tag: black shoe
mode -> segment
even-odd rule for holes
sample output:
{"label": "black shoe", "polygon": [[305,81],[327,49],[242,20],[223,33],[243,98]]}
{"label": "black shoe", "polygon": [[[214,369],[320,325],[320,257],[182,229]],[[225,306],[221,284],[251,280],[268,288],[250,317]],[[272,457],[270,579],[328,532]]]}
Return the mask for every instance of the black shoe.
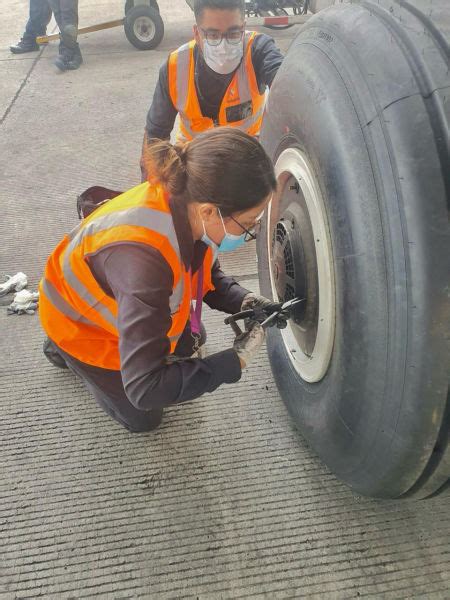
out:
{"label": "black shoe", "polygon": [[77,51],[72,53],[66,52],[59,54],[55,61],[55,65],[62,71],[75,70],[79,68],[83,62],[83,60],[80,52]]}
{"label": "black shoe", "polygon": [[162,421],[164,412],[162,408],[157,408],[147,411],[142,411],[144,414],[136,420],[135,416],[131,422],[126,422],[121,419],[116,419],[123,425],[132,433],[146,433],[154,430],[158,428]]}
{"label": "black shoe", "polygon": [[41,48],[40,47],[33,38],[22,38],[16,45],[10,46],[10,51],[15,54],[20,54],[37,51]]}
{"label": "black shoe", "polygon": [[43,345],[43,350],[44,354],[49,362],[55,366],[64,369],[69,369],[63,357],[59,353],[56,346],[51,339],[47,337]]}

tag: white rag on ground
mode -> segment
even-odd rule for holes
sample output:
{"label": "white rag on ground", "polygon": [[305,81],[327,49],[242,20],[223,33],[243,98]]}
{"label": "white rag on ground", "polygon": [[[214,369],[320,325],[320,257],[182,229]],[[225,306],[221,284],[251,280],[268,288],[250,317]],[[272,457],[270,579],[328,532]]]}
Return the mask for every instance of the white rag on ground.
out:
{"label": "white rag on ground", "polygon": [[8,314],[34,314],[38,306],[39,292],[31,292],[25,289],[18,292],[14,295],[14,299],[12,303],[8,306],[7,310]]}
{"label": "white rag on ground", "polygon": [[19,292],[27,286],[28,282],[27,276],[23,272],[19,272],[12,276],[6,275],[6,282],[0,285],[0,297],[14,291]]}

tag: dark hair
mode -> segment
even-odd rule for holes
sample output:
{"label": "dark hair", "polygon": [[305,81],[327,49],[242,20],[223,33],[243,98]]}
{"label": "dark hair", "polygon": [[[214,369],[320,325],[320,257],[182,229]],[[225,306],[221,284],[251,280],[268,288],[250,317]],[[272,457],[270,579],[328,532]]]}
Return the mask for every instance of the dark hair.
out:
{"label": "dark hair", "polygon": [[201,19],[204,9],[208,8],[215,10],[239,10],[244,17],[245,11],[245,0],[194,0],[194,7],[193,7],[195,18],[197,22]]}
{"label": "dark hair", "polygon": [[276,187],[276,180],[272,163],[263,148],[255,138],[235,128],[229,127],[222,127],[208,130],[187,143],[173,145],[168,141],[154,141],[148,146],[146,154],[147,166],[151,181],[159,181],[173,198],[186,204],[192,202],[210,202],[219,208],[224,216],[253,208],[262,202]]}

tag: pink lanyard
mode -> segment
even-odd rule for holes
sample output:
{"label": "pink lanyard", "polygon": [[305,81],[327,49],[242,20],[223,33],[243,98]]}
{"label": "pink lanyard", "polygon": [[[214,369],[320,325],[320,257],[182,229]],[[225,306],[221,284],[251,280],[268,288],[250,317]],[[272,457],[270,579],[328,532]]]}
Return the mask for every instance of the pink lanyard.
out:
{"label": "pink lanyard", "polygon": [[[203,298],[203,277],[204,273],[202,264],[199,269],[198,274],[198,280],[195,309],[193,308],[193,304],[191,299],[190,317],[191,331],[193,335],[199,337],[201,330],[201,318]],[[191,282],[192,280],[192,270],[191,272]]]}

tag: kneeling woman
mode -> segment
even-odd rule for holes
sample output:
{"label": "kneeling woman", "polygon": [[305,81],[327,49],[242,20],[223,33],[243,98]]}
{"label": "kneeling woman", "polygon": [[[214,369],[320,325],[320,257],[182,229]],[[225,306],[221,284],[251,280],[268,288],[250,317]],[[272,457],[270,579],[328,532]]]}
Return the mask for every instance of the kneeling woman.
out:
{"label": "kneeling woman", "polygon": [[160,424],[163,407],[197,398],[225,383],[235,382],[264,341],[264,332],[258,323],[253,323],[248,332],[235,340],[233,347],[203,358],[190,358],[204,338],[200,317],[203,299],[211,308],[231,313],[256,305],[262,306],[270,302],[245,290],[220,270],[216,253],[236,249],[253,231],[276,186],[272,164],[257,140],[238,130],[225,128],[207,131],[185,146],[173,146],[168,142],[157,142],[149,148],[149,172],[155,175],[152,183],[144,183],[103,203],[58,245],[49,257],[40,287],[40,319],[48,338],[44,345],[45,356],[56,366],[68,367],[81,377],[102,408],[130,431],[148,431]]}

